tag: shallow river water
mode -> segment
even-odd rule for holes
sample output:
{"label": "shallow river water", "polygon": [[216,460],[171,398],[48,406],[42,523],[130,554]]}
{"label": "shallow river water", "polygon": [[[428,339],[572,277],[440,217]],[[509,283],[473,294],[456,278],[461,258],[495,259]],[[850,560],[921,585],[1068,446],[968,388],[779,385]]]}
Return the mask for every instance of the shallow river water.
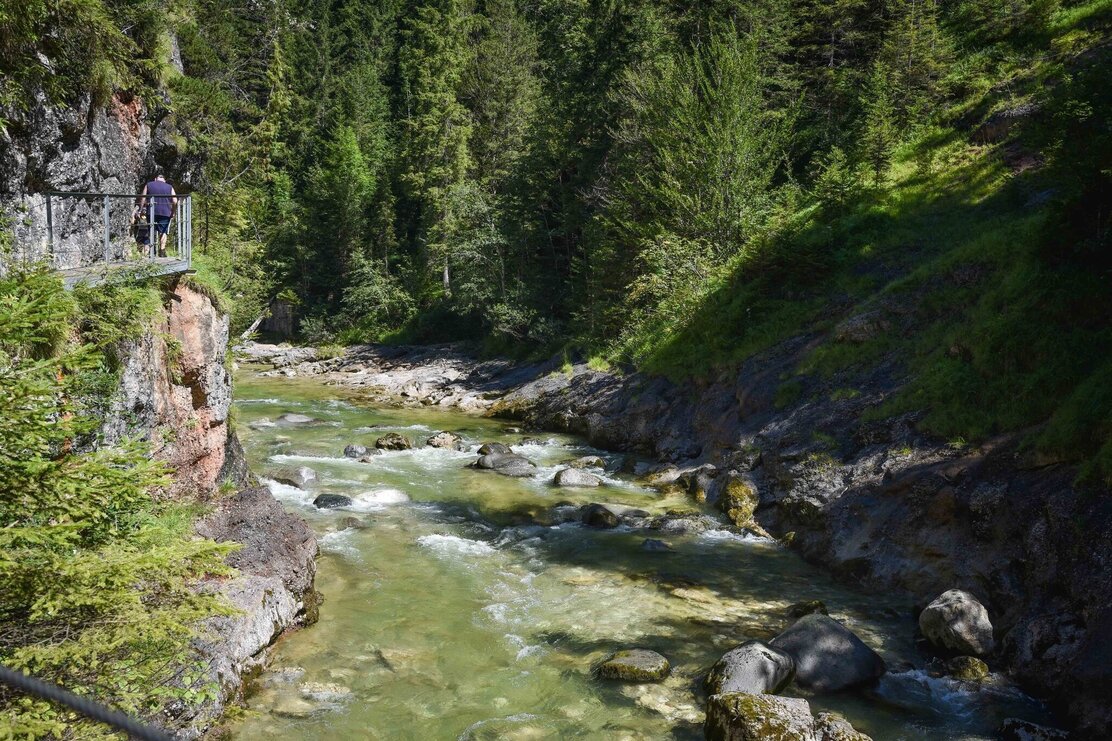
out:
{"label": "shallow river water", "polygon": [[[309,466],[320,478],[305,491],[269,482],[278,499],[311,522],[321,544],[316,587],[324,596],[319,623],[282,639],[248,700],[248,711],[230,730],[237,739],[519,739],[566,738],[635,739],[701,738],[701,676],[724,651],[749,638],[770,638],[788,625],[787,606],[816,598],[884,657],[891,671],[873,690],[808,698],[814,710],[835,709],[876,739],[988,738],[1006,716],[1040,719],[1040,708],[997,677],[978,690],[952,680],[930,677],[914,641],[913,605],[895,596],[855,591],[834,581],[775,543],[738,536],[724,528],[692,536],[592,530],[576,524],[542,524],[557,503],[615,502],[657,512],[698,507],[680,497],[667,497],[611,472],[600,489],[556,489],[549,483],[562,461],[598,453],[614,471],[620,458],[565,435],[532,434],[543,442],[526,445],[501,422],[444,411],[384,408],[365,403],[350,391],[299,379],[260,378],[242,369],[237,380],[237,424],[254,470],[263,476],[279,467]],[[538,477],[524,480],[466,468],[476,453],[427,448],[385,453],[367,464],[342,457],[348,442],[371,446],[380,435],[396,431],[420,443],[438,429],[459,433],[472,451],[485,440],[503,441],[539,464]],[[655,649],[670,659],[674,672],[661,684],[623,684],[594,679],[590,668],[616,649],[635,646]],[[353,497],[351,509],[317,510],[310,502],[324,491]],[[310,415],[316,424],[286,425],[274,422],[286,411]],[[641,547],[646,536],[668,541],[674,552],[648,552]]]}

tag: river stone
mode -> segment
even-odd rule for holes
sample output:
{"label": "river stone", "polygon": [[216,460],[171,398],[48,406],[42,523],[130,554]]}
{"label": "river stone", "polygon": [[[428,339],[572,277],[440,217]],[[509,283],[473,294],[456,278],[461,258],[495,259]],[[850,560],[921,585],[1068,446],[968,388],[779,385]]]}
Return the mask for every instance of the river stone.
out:
{"label": "river stone", "polygon": [[827,615],[829,614],[824,602],[816,599],[817,600],[809,600],[793,604],[787,608],[786,613],[789,618],[796,619],[809,614],[820,614]]}
{"label": "river stone", "polygon": [[885,673],[886,667],[881,657],[841,623],[825,615],[811,614],[803,617],[770,642],[772,646],[789,654],[795,661],[796,670],[795,683],[802,688],[814,692],[831,692],[873,682]]}
{"label": "river stone", "polygon": [[855,729],[850,722],[837,713],[827,712],[820,712],[815,719],[815,734],[819,741],[872,741],[871,737]]}
{"label": "river stone", "polygon": [[489,453],[480,456],[476,462],[472,464],[475,468],[494,471],[500,474],[512,477],[528,477],[534,475],[536,471],[535,464],[522,456],[515,454]]}
{"label": "river stone", "polygon": [[750,640],[730,650],[717,661],[708,674],[706,680],[707,693],[713,695],[727,693],[776,694],[783,690],[791,681],[795,671],[794,661],[790,655],[759,640]]}
{"label": "river stone", "polygon": [[342,530],[353,529],[358,530],[367,529],[367,524],[362,520],[353,516],[349,516],[341,519],[336,525]]}
{"label": "river stone", "polygon": [[670,553],[674,552],[674,548],[664,541],[657,539],[647,539],[642,540],[641,549],[644,551],[652,553]]}
{"label": "river stone", "polygon": [[670,673],[670,664],[664,656],[654,651],[639,648],[619,651],[613,654],[598,667],[598,675],[603,678],[637,682],[652,682],[664,679]]}
{"label": "river stone", "polygon": [[308,467],[303,466],[296,468],[288,467],[278,469],[272,472],[270,478],[279,483],[303,489],[309,484],[317,480],[317,475],[315,471]]}
{"label": "river stone", "polygon": [[753,528],[756,524],[752,518],[759,503],[759,496],[755,485],[749,477],[731,472],[726,478],[720,489],[717,503],[719,508],[737,527],[748,528]]}
{"label": "river stone", "polygon": [[332,683],[314,682],[305,682],[298,686],[299,693],[305,698],[324,702],[332,702],[349,698],[352,696],[352,690],[344,686]]}
{"label": "river stone", "polygon": [[618,514],[605,505],[597,503],[593,503],[585,506],[582,510],[581,518],[583,523],[591,527],[608,529],[617,527],[620,523],[620,518]]}
{"label": "river stone", "polygon": [[600,456],[592,456],[588,455],[577,458],[567,463],[567,466],[578,469],[585,468],[605,468],[605,461]]}
{"label": "river stone", "polygon": [[821,741],[815,732],[815,723],[811,713],[809,703],[803,699],[760,694],[736,693],[712,695],[708,700],[703,736],[709,741]]}
{"label": "river stone", "polygon": [[327,509],[345,507],[349,506],[353,503],[351,498],[343,495],[333,494],[319,494],[314,500],[312,504],[318,508]]}
{"label": "river stone", "polygon": [[693,513],[674,513],[670,512],[652,521],[651,528],[657,530],[668,533],[685,534],[699,534],[720,528],[723,524],[708,515]]}
{"label": "river stone", "polygon": [[994,648],[993,628],[987,610],[972,594],[962,590],[952,589],[942,594],[927,606],[919,616],[919,627],[924,636],[935,646],[966,655],[981,656],[991,652]]}
{"label": "river stone", "polygon": [[975,657],[967,656],[960,656],[950,659],[946,664],[946,671],[948,675],[960,680],[971,681],[981,681],[989,675],[989,669],[985,662]]}
{"label": "river stone", "polygon": [[343,451],[344,456],[348,458],[357,459],[367,454],[368,450],[365,446],[357,444],[348,444]]}
{"label": "river stone", "polygon": [[315,418],[305,415],[296,413],[284,413],[277,418],[277,422],[282,424],[291,425],[311,424],[317,421]]}
{"label": "river stone", "polygon": [[389,433],[377,439],[375,443],[375,448],[383,450],[407,450],[412,448],[412,444],[409,439],[397,433]]}
{"label": "river stone", "polygon": [[373,463],[376,456],[381,455],[381,450],[376,449],[372,449],[367,451],[367,453],[359,457],[357,460],[362,463]]}
{"label": "river stone", "polygon": [[1069,738],[1068,732],[1043,726],[1017,718],[1007,718],[1001,724],[998,737],[1001,741],[1063,741]]}
{"label": "river stone", "polygon": [[441,431],[426,439],[426,446],[432,447],[459,451],[464,449],[462,438],[454,433],[447,431]]}
{"label": "river stone", "polygon": [[565,487],[597,487],[602,483],[599,477],[576,468],[565,468],[557,472],[554,477],[553,482],[556,486]]}
{"label": "river stone", "polygon": [[494,442],[486,442],[479,448],[478,453],[481,457],[487,455],[494,453],[505,455],[513,454],[512,448],[502,443]]}

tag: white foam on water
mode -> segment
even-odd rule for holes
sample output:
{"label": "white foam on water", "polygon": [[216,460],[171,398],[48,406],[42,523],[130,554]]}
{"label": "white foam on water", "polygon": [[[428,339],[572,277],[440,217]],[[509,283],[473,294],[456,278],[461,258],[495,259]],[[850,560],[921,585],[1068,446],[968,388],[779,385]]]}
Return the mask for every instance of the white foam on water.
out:
{"label": "white foam on water", "polygon": [[778,542],[774,539],[749,533],[738,533],[727,530],[715,529],[700,533],[697,537],[701,540],[716,542],[729,542],[774,544]]}
{"label": "white foam on water", "polygon": [[461,555],[478,556],[485,556],[495,553],[496,549],[486,542],[472,540],[452,535],[435,534],[418,537],[417,543],[422,546],[428,548],[438,555],[449,558]]}
{"label": "white foam on water", "polygon": [[352,497],[353,504],[348,508],[357,511],[370,511],[381,510],[387,506],[410,502],[410,497],[398,489],[388,488],[363,492]]}
{"label": "white foam on water", "polygon": [[385,433],[397,431],[412,431],[435,432],[442,431],[423,424],[399,425],[383,424],[374,425],[358,427],[354,431],[358,433]]}
{"label": "white foam on water", "polygon": [[278,404],[282,403],[282,400],[275,398],[237,398],[235,403],[242,404]]}
{"label": "white foam on water", "polygon": [[361,561],[361,555],[358,547],[353,543],[354,529],[343,530],[330,532],[318,537],[318,543],[322,551],[339,554]]}
{"label": "white foam on water", "polygon": [[316,456],[300,454],[276,454],[269,457],[270,461],[281,463],[316,463],[338,465],[351,465],[365,468],[368,464],[360,462],[356,459],[350,458],[343,456]]}
{"label": "white foam on water", "polygon": [[990,675],[982,683],[965,682],[949,677],[935,677],[920,668],[903,672],[892,672],[885,675],[878,686],[877,693],[897,705],[928,706],[943,714],[961,718],[970,718],[980,714],[986,704],[1003,700],[1017,702],[1024,700],[1025,696],[1014,686],[1003,683],[998,675]]}
{"label": "white foam on water", "polygon": [[259,477],[260,482],[266,485],[276,499],[302,505],[306,505],[310,503],[314,497],[311,493],[296,487],[285,484],[263,477]]}

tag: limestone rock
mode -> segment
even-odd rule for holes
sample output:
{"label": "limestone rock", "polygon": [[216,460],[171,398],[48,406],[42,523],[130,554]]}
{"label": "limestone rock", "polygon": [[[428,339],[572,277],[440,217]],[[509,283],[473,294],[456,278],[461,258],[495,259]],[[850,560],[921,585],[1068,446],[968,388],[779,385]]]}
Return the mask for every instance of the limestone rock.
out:
{"label": "limestone rock", "polygon": [[409,439],[404,436],[397,433],[390,433],[378,438],[375,443],[375,448],[382,450],[407,450],[412,448],[412,444]]}
{"label": "limestone rock", "polygon": [[552,482],[557,486],[562,487],[598,487],[601,483],[601,479],[593,474],[574,468],[566,468],[557,472]]}
{"label": "limestone rock", "polygon": [[952,589],[942,594],[929,604],[919,616],[919,627],[925,637],[937,647],[967,655],[982,656],[991,652],[995,647],[993,629],[987,610],[971,593],[962,590]]}
{"label": "limestone rock", "polygon": [[522,478],[533,476],[536,472],[535,464],[522,456],[512,453],[508,454],[494,452],[481,455],[472,466],[477,469],[490,470],[503,475]]}
{"label": "limestone rock", "polygon": [[709,741],[819,741],[808,701],[804,699],[743,693],[725,693],[711,696],[708,700],[704,736]]}
{"label": "limestone rock", "polygon": [[585,468],[605,468],[605,462],[601,457],[588,455],[577,458],[567,463],[567,466],[578,469]]}
{"label": "limestone rock", "polygon": [[351,506],[353,502],[351,498],[343,495],[325,493],[317,496],[313,501],[313,505],[318,508],[325,509],[341,508]]}
{"label": "limestone rock", "polygon": [[604,504],[592,503],[583,508],[581,518],[584,524],[590,527],[607,529],[617,527],[621,521],[619,515]]}
{"label": "limestone rock", "polygon": [[350,444],[344,447],[343,453],[345,457],[350,458],[357,459],[367,454],[368,450],[366,446],[355,444]]}
{"label": "limestone rock", "polygon": [[759,503],[759,496],[755,485],[750,477],[735,473],[729,473],[719,491],[718,506],[737,527],[748,529],[763,535],[767,535],[763,528],[754,521],[753,516]]}
{"label": "limestone rock", "polygon": [[270,477],[279,483],[303,489],[310,484],[317,481],[317,475],[315,471],[308,467],[303,466],[296,468],[281,468],[273,471]]}
{"label": "limestone rock", "polygon": [[658,681],[665,678],[670,671],[670,664],[664,656],[651,650],[635,648],[616,652],[598,666],[597,671],[598,675],[603,678],[637,682],[647,682]]}
{"label": "limestone rock", "polygon": [[317,420],[309,416],[297,413],[284,413],[277,418],[277,423],[291,426],[296,425],[305,425],[315,423]]}
{"label": "limestone rock", "polygon": [[855,729],[850,722],[839,714],[828,712],[820,712],[815,719],[815,734],[818,741],[872,741],[871,737]]}
{"label": "limestone rock", "polygon": [[839,622],[825,615],[813,614],[804,616],[772,641],[772,646],[791,655],[795,662],[796,672],[795,681],[801,688],[816,692],[831,692],[873,682],[885,673],[886,667],[880,656],[865,644],[851,631]]}
{"label": "limestone rock", "polygon": [[459,451],[464,449],[462,438],[454,433],[447,431],[441,431],[426,439],[426,446],[432,447]]}
{"label": "limestone rock", "polygon": [[739,645],[722,656],[711,669],[706,679],[707,692],[712,695],[726,693],[777,694],[790,683],[795,672],[794,661],[790,655],[761,641],[752,640]]}
{"label": "limestone rock", "polygon": [[959,656],[951,659],[946,663],[946,670],[947,674],[957,679],[967,681],[979,681],[989,676],[989,668],[982,660],[969,656]]}
{"label": "limestone rock", "polygon": [[513,454],[512,448],[502,443],[494,442],[486,442],[479,448],[478,453],[481,457],[487,455],[494,453],[505,455]]}

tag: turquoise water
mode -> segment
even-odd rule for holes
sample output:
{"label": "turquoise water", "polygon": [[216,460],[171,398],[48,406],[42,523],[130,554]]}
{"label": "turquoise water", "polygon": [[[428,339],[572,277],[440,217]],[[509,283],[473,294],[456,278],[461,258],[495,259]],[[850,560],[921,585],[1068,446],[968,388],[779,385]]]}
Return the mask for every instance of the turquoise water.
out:
{"label": "turquoise water", "polygon": [[[261,378],[242,371],[237,381],[237,425],[255,471],[264,476],[280,467],[310,466],[320,478],[305,491],[270,482],[278,499],[311,522],[321,543],[317,588],[325,597],[318,624],[282,638],[248,700],[248,711],[230,730],[240,739],[496,739],[585,738],[626,739],[701,738],[701,676],[721,654],[744,639],[772,637],[790,623],[784,612],[793,603],[817,598],[883,656],[893,671],[873,690],[810,699],[814,710],[835,709],[876,739],[989,738],[1002,718],[1017,715],[1040,719],[1039,707],[999,680],[980,689],[928,676],[914,642],[913,606],[897,597],[848,590],[773,542],[741,537],[723,528],[695,536],[588,529],[551,516],[558,503],[614,502],[658,512],[699,507],[676,494],[668,497],[612,472],[598,490],[555,489],[549,482],[561,463],[585,454],[600,454],[615,471],[619,458],[566,435],[532,434],[540,443],[525,444],[501,422],[436,410],[380,408],[361,401],[355,393],[306,380]],[[658,650],[670,659],[674,672],[661,684],[621,684],[594,679],[590,667],[614,650],[635,645]],[[368,464],[342,458],[345,444],[370,444],[392,430],[420,442],[438,430],[455,431],[473,449],[467,453],[427,448],[381,454]],[[522,480],[465,468],[481,441],[509,443],[540,466],[537,478]],[[353,506],[342,510],[318,511],[310,502],[322,491],[352,496]],[[286,426],[276,421],[285,411],[307,414],[319,422]],[[641,547],[646,536],[666,540],[675,552],[651,553]]]}

